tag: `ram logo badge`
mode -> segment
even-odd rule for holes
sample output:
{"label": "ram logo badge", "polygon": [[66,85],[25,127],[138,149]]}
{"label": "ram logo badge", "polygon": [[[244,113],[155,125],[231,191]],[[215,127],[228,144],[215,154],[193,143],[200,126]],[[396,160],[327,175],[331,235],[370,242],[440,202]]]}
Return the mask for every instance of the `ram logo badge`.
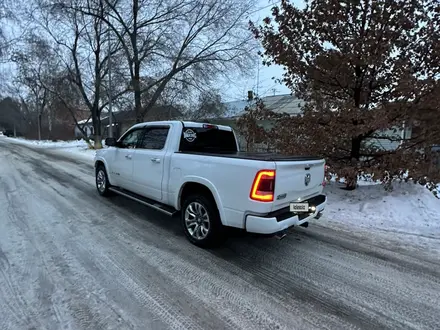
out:
{"label": "ram logo badge", "polygon": [[311,176],[308,172],[305,176],[304,182],[306,186],[308,186],[311,180]]}

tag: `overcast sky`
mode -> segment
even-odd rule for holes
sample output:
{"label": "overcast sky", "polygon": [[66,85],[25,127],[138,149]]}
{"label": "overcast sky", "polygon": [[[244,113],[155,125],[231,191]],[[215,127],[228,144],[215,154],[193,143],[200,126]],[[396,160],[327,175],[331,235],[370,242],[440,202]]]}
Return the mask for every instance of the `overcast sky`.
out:
{"label": "overcast sky", "polygon": [[[261,59],[258,59],[255,63],[254,69],[249,78],[236,79],[231,83],[221,84],[220,82],[219,87],[222,92],[222,98],[226,101],[238,100],[247,98],[247,91],[252,90],[260,96],[265,96],[269,95],[290,93],[290,90],[285,86],[275,82],[273,78],[282,78],[283,69],[279,66],[263,67],[261,64]],[[254,22],[261,22],[264,17],[270,16],[272,4],[279,4],[281,0],[260,0],[251,18]],[[4,78],[12,75],[12,66],[7,64],[0,64],[0,73],[3,73]],[[298,6],[303,6],[304,2],[303,0],[290,0]],[[12,26],[8,26],[7,29],[11,32],[14,30]]]}
{"label": "overcast sky", "polygon": [[[275,66],[266,67],[261,65],[261,59],[255,63],[255,69],[250,78],[239,80],[229,85],[225,85],[223,98],[228,101],[243,99],[247,99],[247,90],[252,90],[260,96],[264,96],[278,94],[276,95],[290,93],[290,90],[285,86],[276,82],[271,78],[281,78],[283,73],[282,67],[273,65]],[[282,1],[274,0],[260,0],[255,12],[252,16],[252,20],[255,22],[261,22],[263,18],[270,16],[272,4],[278,4]],[[292,0],[290,1],[298,6],[304,6],[304,0]]]}

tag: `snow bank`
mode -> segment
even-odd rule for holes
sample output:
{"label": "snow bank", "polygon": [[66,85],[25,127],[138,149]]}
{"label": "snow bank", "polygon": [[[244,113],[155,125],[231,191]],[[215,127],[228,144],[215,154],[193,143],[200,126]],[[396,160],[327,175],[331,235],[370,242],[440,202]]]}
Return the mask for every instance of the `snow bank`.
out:
{"label": "snow bank", "polygon": [[401,182],[393,184],[394,191],[386,192],[381,185],[362,185],[352,191],[340,189],[344,185],[332,182],[325,187],[324,191],[328,198],[328,204],[321,225],[357,232],[361,232],[368,235],[374,234],[378,237],[385,238],[402,244],[413,245],[412,248],[428,247],[440,253],[440,200],[424,187],[418,184]]}
{"label": "snow bank", "polygon": [[56,142],[48,140],[29,140],[22,138],[10,138],[12,141],[25,144],[30,145],[36,146],[44,148],[65,148],[84,147],[88,147],[87,143],[83,140],[61,141],[56,141]]}
{"label": "snow bank", "polygon": [[[363,175],[358,175],[357,186],[383,185],[382,180],[374,179],[372,175],[366,174],[361,174]],[[436,198],[440,199],[440,183],[439,183],[432,187],[432,183],[427,183],[424,187],[430,191]],[[345,183],[345,177],[338,178],[337,174],[330,173],[330,177],[329,181],[326,177],[326,184],[330,183],[337,184],[338,182],[341,184]],[[406,179],[409,175],[408,171],[403,174],[402,178]],[[393,185],[400,182],[398,178],[392,181]]]}
{"label": "snow bank", "polygon": [[90,149],[86,141],[82,140],[62,141],[58,141],[54,142],[49,140],[28,140],[21,138],[7,138],[13,142],[18,143],[29,145],[38,148],[50,149],[58,153],[63,153],[73,158],[77,159],[81,159],[85,161],[92,161],[96,153],[96,150]]}

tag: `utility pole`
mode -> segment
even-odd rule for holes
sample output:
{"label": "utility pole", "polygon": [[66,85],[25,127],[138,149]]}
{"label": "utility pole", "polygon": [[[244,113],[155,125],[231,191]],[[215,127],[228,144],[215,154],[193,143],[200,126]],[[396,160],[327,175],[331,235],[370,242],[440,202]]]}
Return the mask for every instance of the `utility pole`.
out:
{"label": "utility pole", "polygon": [[259,86],[260,80],[259,82],[260,67],[259,62],[260,64],[260,60],[258,58],[257,67],[257,77],[256,92],[257,97],[261,96],[259,94]]}
{"label": "utility pole", "polygon": [[[110,32],[110,28],[108,28],[108,33],[107,31],[108,39],[108,80],[108,96],[109,100],[108,102],[109,122],[109,126],[108,135],[109,137],[113,137],[113,122],[112,105],[112,101],[111,80],[111,43]],[[108,16],[110,20],[110,11]]]}

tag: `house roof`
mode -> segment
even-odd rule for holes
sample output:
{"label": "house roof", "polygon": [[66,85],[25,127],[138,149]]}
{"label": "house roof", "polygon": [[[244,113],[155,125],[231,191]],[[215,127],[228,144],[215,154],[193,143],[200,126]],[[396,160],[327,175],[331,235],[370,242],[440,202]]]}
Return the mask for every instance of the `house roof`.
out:
{"label": "house roof", "polygon": [[[170,105],[158,105],[153,107],[149,110],[143,120],[149,121],[166,120],[175,119],[182,116],[182,112],[175,107]],[[121,111],[113,112],[113,117],[116,122],[132,121],[136,121],[136,114],[135,110],[129,110],[127,111]],[[101,115],[101,122],[103,125],[107,125],[109,121],[109,117],[107,113]],[[86,123],[88,119],[87,118],[77,122],[78,124],[82,124]],[[89,121],[90,125],[92,122],[91,117]]]}
{"label": "house roof", "polygon": [[[278,113],[299,114],[301,111],[301,107],[304,103],[304,101],[290,94],[284,94],[280,95],[268,96],[260,98],[263,103],[264,103],[268,110]],[[251,101],[239,100],[225,103],[228,110],[226,116],[230,118],[242,116],[245,112],[245,108],[248,106],[255,106],[255,100]]]}
{"label": "house roof", "polygon": [[[175,119],[176,118],[182,116],[182,112],[174,106],[170,105],[158,105],[151,108],[147,113],[144,118],[144,120],[149,121],[155,121]],[[113,113],[114,118],[119,122],[136,120],[136,114],[135,110],[131,110],[127,111],[121,111]]]}

